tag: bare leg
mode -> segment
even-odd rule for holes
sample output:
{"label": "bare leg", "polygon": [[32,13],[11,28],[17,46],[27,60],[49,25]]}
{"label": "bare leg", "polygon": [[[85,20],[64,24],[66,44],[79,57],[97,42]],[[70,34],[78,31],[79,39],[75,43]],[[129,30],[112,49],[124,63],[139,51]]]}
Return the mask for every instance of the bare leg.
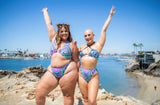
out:
{"label": "bare leg", "polygon": [[83,100],[84,105],[96,105],[96,99],[99,87],[99,76],[97,71],[94,75],[93,75],[89,81],[90,82],[86,82],[82,76],[80,72],[79,73],[79,82],[78,80],[79,84],[79,87],[82,94]]}
{"label": "bare leg", "polygon": [[61,87],[63,93],[64,99],[64,105],[73,105],[74,103],[74,93],[77,80],[78,76],[78,72],[77,69],[76,64],[75,62],[71,62],[65,71],[64,76],[60,78],[59,83]]}
{"label": "bare leg", "polygon": [[[36,88],[36,105],[44,105],[45,103],[45,96],[48,95],[49,92],[53,90],[53,89],[57,87],[58,83],[58,81],[56,77],[51,74],[51,72],[47,71],[42,77],[38,84]],[[50,71],[50,66],[48,68]]]}
{"label": "bare leg", "polygon": [[81,74],[80,69],[79,71],[79,77],[78,82],[79,86],[83,99],[83,103],[84,105],[88,105],[88,82],[85,81]]}
{"label": "bare leg", "polygon": [[88,97],[89,105],[97,105],[96,102],[97,95],[99,87],[99,75],[97,71],[92,77],[89,82],[88,85]]}

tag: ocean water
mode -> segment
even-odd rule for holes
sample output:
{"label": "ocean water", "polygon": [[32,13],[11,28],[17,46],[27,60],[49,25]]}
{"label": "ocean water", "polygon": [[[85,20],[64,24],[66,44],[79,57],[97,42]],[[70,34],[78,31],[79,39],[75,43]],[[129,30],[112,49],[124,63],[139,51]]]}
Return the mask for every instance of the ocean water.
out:
{"label": "ocean water", "polygon": [[135,77],[132,76],[132,77],[128,75],[125,71],[125,65],[129,64],[129,62],[122,62],[116,61],[120,58],[116,57],[101,57],[98,62],[97,66],[99,73],[99,78],[101,86],[101,88],[103,88],[109,92],[114,93],[116,95],[129,95],[134,96],[138,91],[138,84],[136,80],[135,81]]}
{"label": "ocean water", "polygon": [[[125,65],[129,64],[127,63],[129,62],[120,62],[116,60],[119,58],[115,57],[100,57],[97,66],[97,68],[99,72],[99,78],[101,86],[101,88],[103,88],[110,93],[110,92],[116,95],[129,95],[133,96],[137,93],[138,89],[138,85],[134,77],[129,76],[125,71]],[[43,65],[42,66],[42,67],[47,68],[50,63],[50,59],[37,59],[33,60],[15,59],[0,59],[0,70],[9,70],[20,71],[24,68],[31,66]]]}

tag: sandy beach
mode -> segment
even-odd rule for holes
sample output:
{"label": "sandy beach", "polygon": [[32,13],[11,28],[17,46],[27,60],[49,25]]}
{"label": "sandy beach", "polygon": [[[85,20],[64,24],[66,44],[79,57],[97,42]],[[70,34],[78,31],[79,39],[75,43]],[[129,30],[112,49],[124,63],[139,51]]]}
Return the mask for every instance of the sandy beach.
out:
{"label": "sandy beach", "polygon": [[[0,79],[0,105],[35,105],[35,89],[38,82],[40,80],[39,75],[41,75],[42,74],[38,71],[43,71],[38,69],[40,68],[38,67],[28,69],[28,68],[22,70],[22,71],[15,73],[6,72],[0,71],[1,74]],[[97,104],[100,105],[150,105],[145,102],[139,100],[133,97],[129,96],[115,96],[111,93],[109,93],[103,89],[99,89],[99,90],[97,98]],[[63,96],[60,88],[58,85],[58,87],[48,94],[48,95],[46,99],[46,105],[63,105]],[[74,98],[75,97],[74,105],[83,105],[82,102],[82,97],[77,83],[76,87],[75,92]]]}
{"label": "sandy beach", "polygon": [[[132,73],[128,73],[130,74],[128,75],[135,76],[136,80],[138,81],[139,89],[138,93],[135,96],[135,98],[143,101],[149,104],[158,105],[160,105],[160,78],[146,75],[144,73],[137,71],[136,71]],[[157,103],[159,104],[156,104]]]}

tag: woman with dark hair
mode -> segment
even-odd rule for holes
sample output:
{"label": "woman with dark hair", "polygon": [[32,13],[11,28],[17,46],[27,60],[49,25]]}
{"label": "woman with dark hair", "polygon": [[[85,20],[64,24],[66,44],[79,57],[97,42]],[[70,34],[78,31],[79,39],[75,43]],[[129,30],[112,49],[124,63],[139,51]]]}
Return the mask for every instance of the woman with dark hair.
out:
{"label": "woman with dark hair", "polygon": [[46,24],[49,37],[50,41],[52,44],[50,51],[51,57],[51,64],[48,68],[48,71],[43,75],[36,88],[36,104],[39,105],[44,105],[45,103],[45,96],[47,96],[53,89],[57,87],[58,83],[60,85],[64,98],[64,104],[67,105],[73,105],[74,101],[74,93],[75,87],[77,80],[78,76],[78,72],[76,63],[78,60],[77,52],[78,52],[76,44],[76,41],[72,41],[72,39],[69,27],[71,26],[68,24],[57,24],[58,29],[57,33],[55,30],[53,26],[52,27],[52,23],[48,13],[48,9],[46,8],[45,7],[42,11],[44,15],[45,22]]}
{"label": "woman with dark hair", "polygon": [[107,19],[101,31],[101,34],[99,40],[96,42],[94,42],[94,36],[95,36],[92,30],[89,29],[84,32],[84,37],[87,43],[88,44],[80,46],[79,51],[81,59],[81,64],[79,72],[79,77],[78,81],[81,93],[82,93],[83,101],[84,105],[96,105],[96,99],[99,87],[99,75],[98,71],[96,67],[98,60],[100,54],[105,43],[106,37],[106,31],[108,26],[109,26],[111,19],[115,12],[115,8],[113,6]]}

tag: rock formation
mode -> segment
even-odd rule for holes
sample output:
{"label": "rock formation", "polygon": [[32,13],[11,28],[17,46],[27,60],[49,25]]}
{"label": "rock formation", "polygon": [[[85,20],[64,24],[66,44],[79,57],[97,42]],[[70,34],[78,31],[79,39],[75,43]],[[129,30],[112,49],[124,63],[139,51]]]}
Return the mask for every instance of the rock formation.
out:
{"label": "rock formation", "polygon": [[160,77],[160,63],[158,62],[150,64],[148,68],[143,70],[141,68],[140,70],[139,63],[135,62],[131,62],[131,63],[127,65],[125,71],[128,72],[140,71],[144,73],[145,74],[155,76]]}
{"label": "rock formation", "polygon": [[139,63],[135,62],[130,62],[132,63],[129,63],[126,67],[125,71],[128,72],[134,72],[136,70],[140,70]]}
{"label": "rock formation", "polygon": [[160,77],[160,64],[158,63],[152,63],[148,68],[143,71],[145,74],[150,75],[151,75],[155,76]]}
{"label": "rock formation", "polygon": [[[25,68],[21,71],[17,72],[13,71],[8,71],[0,70],[0,105],[35,105],[35,94],[36,94],[35,90],[39,80],[40,80],[40,78],[46,71],[47,70],[41,67],[43,66],[34,66],[36,67],[31,67]],[[103,89],[99,89],[97,100],[98,105],[148,105],[145,103],[140,101],[135,99],[136,98],[131,97],[117,96],[112,95],[114,94],[109,93]],[[63,95],[59,86],[58,87],[48,94],[46,98],[46,104],[49,105],[63,105]],[[75,94],[75,100],[74,105],[82,105],[82,96],[78,87],[78,85],[76,85]]]}

